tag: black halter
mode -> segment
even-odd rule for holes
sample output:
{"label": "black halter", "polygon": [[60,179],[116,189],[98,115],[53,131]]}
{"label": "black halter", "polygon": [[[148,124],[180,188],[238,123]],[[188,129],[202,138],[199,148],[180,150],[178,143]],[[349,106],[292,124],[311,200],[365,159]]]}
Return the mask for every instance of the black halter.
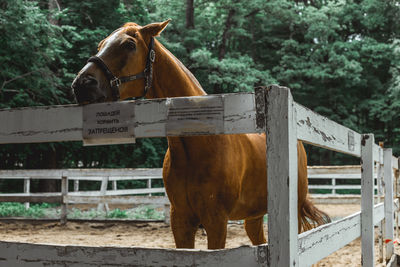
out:
{"label": "black halter", "polygon": [[112,97],[114,101],[118,101],[120,96],[119,93],[119,86],[123,83],[140,79],[145,79],[145,85],[143,94],[139,97],[135,97],[134,99],[142,98],[146,95],[148,90],[152,87],[152,65],[155,59],[154,43],[154,39],[155,38],[151,37],[149,47],[149,51],[146,62],[146,66],[143,72],[133,75],[120,77],[120,78],[116,77],[110,70],[101,58],[97,56],[93,56],[89,58],[87,62],[93,62],[101,69],[108,80],[110,84],[112,92]]}

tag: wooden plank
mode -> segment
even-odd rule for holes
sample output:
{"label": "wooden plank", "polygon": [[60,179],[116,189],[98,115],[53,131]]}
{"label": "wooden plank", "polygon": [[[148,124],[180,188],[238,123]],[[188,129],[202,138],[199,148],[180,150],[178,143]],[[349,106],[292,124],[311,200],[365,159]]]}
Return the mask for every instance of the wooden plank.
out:
{"label": "wooden plank", "polygon": [[0,241],[0,265],[9,266],[67,266],[72,267],[103,266],[219,266],[223,267],[238,266],[261,266],[267,264],[267,255],[268,248],[266,245],[257,247],[251,246],[245,246],[233,249],[213,250],[179,249],[166,249],[131,247],[90,247],[63,245],[44,245],[21,243],[13,243]]}
{"label": "wooden plank", "polygon": [[382,202],[377,204],[374,207],[373,224],[373,225],[377,225],[379,223],[385,218],[385,214],[384,203]]}
{"label": "wooden plank", "polygon": [[[88,176],[97,177],[102,177],[106,176],[113,177],[144,177],[144,179],[147,177],[162,177],[162,168],[139,168],[135,169],[125,168],[113,169],[99,168],[94,169],[67,169],[63,170],[63,175],[73,178],[71,177],[90,177]],[[1,177],[1,170],[0,175]],[[109,179],[112,180],[112,178]]]}
{"label": "wooden plank", "polygon": [[[309,174],[308,177],[310,179],[361,179],[361,172],[357,174]],[[375,176],[374,179],[378,178],[377,177],[377,173],[375,171],[374,176]]]}
{"label": "wooden plank", "polygon": [[[308,188],[311,189],[344,189],[361,189],[361,185],[334,185],[336,186],[328,185],[309,185]],[[377,189],[377,186],[374,186],[375,189]]]}
{"label": "wooden plank", "polygon": [[166,131],[165,123],[167,119],[167,107],[166,105],[167,99],[156,99],[152,100],[143,100],[137,101],[135,107],[135,122],[136,124],[134,129],[136,138],[145,136],[150,137],[162,137],[166,136]]}
{"label": "wooden plank", "polygon": [[[107,190],[105,194],[106,196],[129,195],[141,194],[158,193],[165,193],[165,188],[150,188],[152,189],[146,188],[143,188],[139,189],[127,189],[111,190]],[[69,192],[68,194],[72,196],[101,196],[101,192],[99,191],[80,191],[78,192]]]}
{"label": "wooden plank", "polygon": [[82,107],[77,105],[67,105],[63,106],[54,106],[36,107],[9,109],[1,109],[0,112],[0,140],[0,144],[15,143],[37,143],[46,142],[69,141],[77,141],[82,140]]}
{"label": "wooden plank", "polygon": [[398,170],[399,169],[398,162],[398,158],[393,156],[392,157],[392,165],[393,169]]}
{"label": "wooden plank", "polygon": [[337,221],[310,230],[299,235],[299,258],[300,266],[309,266],[326,257],[332,253],[338,250],[360,236],[360,229],[361,221],[360,212],[357,213]]}
{"label": "wooden plank", "polygon": [[374,166],[374,155],[373,151],[374,139],[374,135],[370,134],[364,134],[362,137],[361,157],[362,165],[362,174],[361,185],[362,183],[361,194],[362,197],[361,202],[361,222],[362,258],[362,266],[373,266],[375,262],[374,247],[374,227],[373,220],[374,182],[373,178]]}
{"label": "wooden plank", "polygon": [[132,180],[145,180],[158,179],[162,179],[162,178],[161,174],[160,176],[111,176],[109,177],[109,181],[115,181]]}
{"label": "wooden plank", "polygon": [[323,174],[327,173],[338,174],[356,174],[361,173],[361,166],[359,165],[341,165],[337,166],[333,165],[331,166],[308,166],[308,173],[311,174],[318,174],[322,173]]}
{"label": "wooden plank", "polygon": [[[253,133],[257,132],[261,133],[265,132],[265,128],[256,128],[256,116],[255,95],[252,93],[238,93],[234,94],[223,94],[224,106],[224,133]],[[240,112],[238,112],[238,107],[240,107]]]}
{"label": "wooden plank", "polygon": [[152,169],[142,168],[132,169],[128,168],[110,169],[103,168],[89,169],[81,168],[83,169],[46,169],[24,170],[0,170],[0,179],[23,179],[27,178],[38,179],[56,179],[60,180],[62,176],[66,176],[73,180],[74,180],[76,176],[78,180],[80,176],[81,177],[93,177],[95,178],[107,176],[122,177],[143,177],[144,180],[148,177],[162,177],[162,168],[156,168]]}
{"label": "wooden plank", "polygon": [[294,107],[297,113],[297,137],[304,142],[332,150],[360,157],[361,153],[361,135],[348,128],[326,118],[297,103],[294,103]]}
{"label": "wooden plank", "polygon": [[[34,107],[14,109],[6,109],[0,110],[0,117],[1,125],[8,126],[0,128],[0,143],[27,143],[46,142],[69,141],[77,141],[82,140],[82,106],[74,105],[61,106]],[[128,104],[132,106],[135,116],[133,123],[135,128],[133,131],[136,138],[155,137],[165,137],[167,134],[166,130],[167,122],[168,104],[173,106],[184,99],[188,99],[195,104],[196,101],[191,101],[197,97],[186,97],[182,98],[157,99],[149,100],[125,101],[113,104],[117,107]],[[223,102],[226,103],[226,108],[220,122],[223,127],[219,133],[231,134],[260,132],[255,126],[255,102],[253,93],[237,93],[239,94],[216,95],[200,96],[212,104],[212,99],[223,98]],[[174,131],[171,135],[183,135],[181,134],[195,135],[204,134],[204,126],[207,122],[200,127],[189,123],[187,126],[191,128],[189,134],[187,129]],[[199,115],[210,108],[206,105],[199,108]],[[107,105],[107,103],[93,104],[98,106]],[[213,121],[210,125],[211,128],[217,122]],[[64,118],[62,121],[58,118]]]}
{"label": "wooden plank", "polygon": [[13,194],[0,194],[0,202],[17,202],[22,203],[26,202],[35,203],[43,202],[50,203],[61,203],[62,199],[61,193],[37,193],[39,194],[32,193],[28,194],[20,193],[15,193]]}
{"label": "wooden plank", "polygon": [[181,136],[182,134],[197,135],[207,135],[220,134],[224,132],[224,104],[222,95],[214,95],[208,96],[197,96],[189,98],[185,97],[168,98],[166,103],[167,107],[166,135],[171,136]]}
{"label": "wooden plank", "polygon": [[270,266],[298,266],[298,255],[297,240],[298,236],[297,217],[297,149],[296,126],[296,111],[293,107],[293,100],[288,88],[275,86],[271,86],[267,89],[266,96],[266,109],[267,155],[268,161],[267,166],[268,178],[268,242],[270,251],[269,256],[269,262]]}
{"label": "wooden plank", "polygon": [[398,266],[398,262],[400,262],[399,256],[395,254],[393,254],[391,258],[387,264],[386,267],[396,267]]}
{"label": "wooden plank", "polygon": [[[361,235],[361,212],[358,212],[339,220],[318,227],[306,232],[299,234],[299,243],[298,247],[299,251],[299,258],[300,266],[309,266],[324,258],[343,247]],[[382,202],[374,206],[374,219],[373,224],[376,225],[384,218],[384,206]]]}
{"label": "wooden plank", "polygon": [[157,196],[148,197],[148,196],[128,196],[123,197],[117,196],[77,196],[69,195],[64,197],[64,202],[71,204],[95,204],[99,203],[120,204],[145,204],[162,205],[169,204],[168,198],[164,196],[157,197]]}
{"label": "wooden plank", "polygon": [[374,159],[376,163],[377,162],[381,164],[383,164],[383,150],[379,145],[375,144],[373,146]]}
{"label": "wooden plank", "polygon": [[390,260],[394,252],[394,223],[393,219],[394,215],[393,197],[393,180],[392,149],[387,147],[384,151],[384,179],[385,197],[384,201],[385,205],[385,224],[384,239],[386,246],[386,261]]}

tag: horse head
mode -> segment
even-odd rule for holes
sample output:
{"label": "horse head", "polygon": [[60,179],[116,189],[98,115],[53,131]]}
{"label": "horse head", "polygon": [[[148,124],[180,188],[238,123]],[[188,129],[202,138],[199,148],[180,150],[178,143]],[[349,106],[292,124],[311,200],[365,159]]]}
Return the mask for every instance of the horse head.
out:
{"label": "horse head", "polygon": [[74,94],[78,103],[82,104],[109,101],[115,101],[120,99],[145,97],[152,83],[152,66],[155,60],[155,53],[153,49],[154,43],[154,37],[159,35],[171,20],[167,20],[159,23],[153,23],[142,27],[134,23],[127,23],[122,27],[116,30],[98,44],[98,53],[89,59],[86,65],[81,69],[71,85]]}

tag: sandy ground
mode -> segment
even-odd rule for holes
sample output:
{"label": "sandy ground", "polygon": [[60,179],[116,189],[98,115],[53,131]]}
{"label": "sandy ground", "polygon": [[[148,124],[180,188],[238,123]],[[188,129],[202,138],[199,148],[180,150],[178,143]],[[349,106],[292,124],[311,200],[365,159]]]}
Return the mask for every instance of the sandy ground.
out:
{"label": "sandy ground", "polygon": [[[62,244],[96,246],[135,246],[150,247],[173,248],[174,244],[172,233],[168,225],[161,223],[103,223],[81,222],[68,222],[66,226],[62,226],[58,223],[29,223],[17,221],[19,222],[0,222],[0,240],[9,241],[49,244]],[[314,265],[315,266],[361,266],[361,257],[360,240],[357,239],[345,247]],[[226,247],[231,248],[251,244],[245,232],[243,225],[237,224],[229,224],[228,229]],[[319,205],[320,208],[326,212],[333,218],[341,217],[352,214],[360,209],[359,205]],[[203,229],[199,229],[196,236],[196,248],[204,249],[207,247],[206,234]],[[396,251],[400,254],[400,248],[396,244]]]}

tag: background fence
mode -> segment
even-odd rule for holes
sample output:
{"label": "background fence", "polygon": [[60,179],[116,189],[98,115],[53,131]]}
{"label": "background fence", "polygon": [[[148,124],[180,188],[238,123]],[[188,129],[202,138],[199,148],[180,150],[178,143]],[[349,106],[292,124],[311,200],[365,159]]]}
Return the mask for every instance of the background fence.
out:
{"label": "background fence", "polygon": [[[99,204],[107,210],[107,204],[151,204],[164,205],[169,203],[167,198],[163,197],[157,197],[149,198],[149,196],[165,196],[165,190],[162,184],[162,168],[155,169],[79,169],[25,170],[0,170],[0,179],[15,180],[24,179],[24,185],[20,193],[6,193],[0,187],[0,202],[25,202],[26,208],[28,208],[30,202],[46,202],[64,204]],[[351,165],[347,166],[308,166],[309,189],[313,199],[318,203],[344,203],[359,202],[361,197],[361,167],[356,165]],[[59,192],[45,193],[32,193],[30,190],[30,185],[33,180],[46,179],[62,180],[62,177],[66,177],[68,181],[68,191],[62,187]],[[80,181],[84,181],[97,182],[99,190],[85,191],[80,190]],[[125,181],[142,181],[147,186],[139,188],[131,184],[130,188],[119,189],[118,184]],[[377,166],[375,169],[375,190],[376,196],[382,195],[382,179],[378,180]],[[394,187],[396,194],[398,189],[398,172],[395,173]],[[66,196],[61,197],[63,191],[67,191]],[[155,180],[159,186],[153,187]]]}

